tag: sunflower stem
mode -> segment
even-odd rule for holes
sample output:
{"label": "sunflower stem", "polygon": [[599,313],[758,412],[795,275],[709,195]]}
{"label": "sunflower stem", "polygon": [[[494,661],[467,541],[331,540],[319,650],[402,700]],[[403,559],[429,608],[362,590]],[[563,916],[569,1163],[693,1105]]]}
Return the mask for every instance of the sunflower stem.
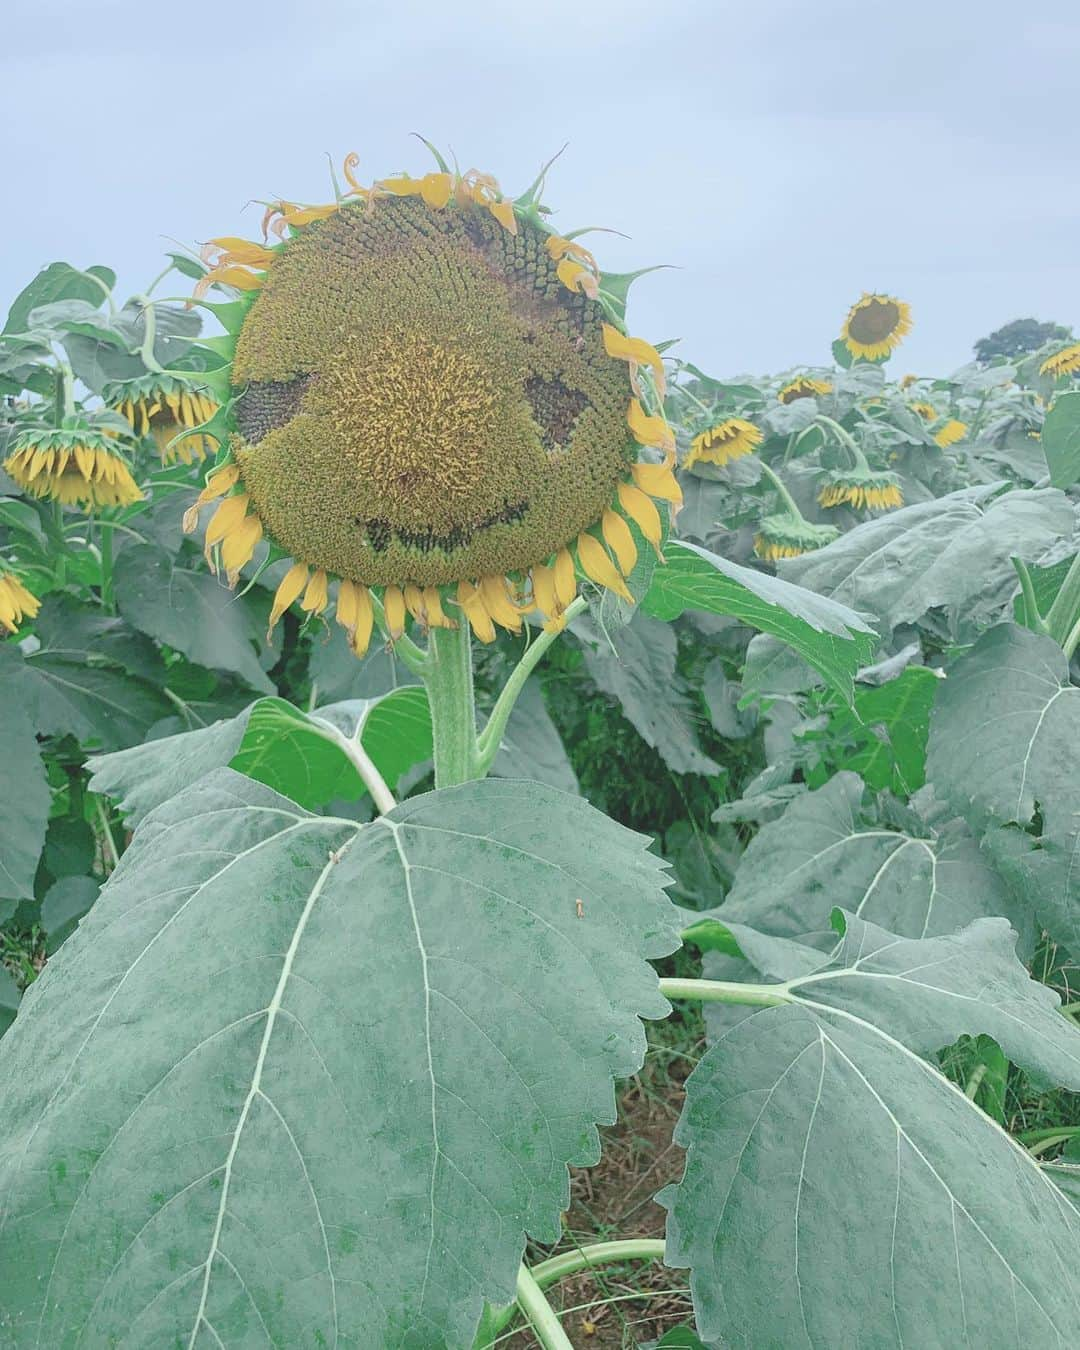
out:
{"label": "sunflower stem", "polygon": [[780,478],[771,467],[763,461],[759,459],[760,468],[773,485],[786,508],[795,519],[806,523],[797,505]]}
{"label": "sunflower stem", "polygon": [[470,625],[463,614],[456,629],[434,628],[430,632],[428,654],[422,674],[427,689],[432,719],[435,774],[435,787],[440,789],[483,777],[477,740]]}
{"label": "sunflower stem", "polygon": [[836,421],[824,414],[819,413],[815,419],[816,422],[832,431],[840,443],[852,457],[854,462],[853,467],[867,474],[870,473],[868,462],[852,435]]}
{"label": "sunflower stem", "polygon": [[133,297],[134,302],[141,305],[144,324],[144,335],[139,354],[142,361],[147,370],[157,373],[164,373],[164,369],[158,361],[154,352],[156,336],[156,315],[154,309],[154,302],[145,294],[140,294]]}
{"label": "sunflower stem", "polygon": [[522,1265],[519,1270],[517,1285],[517,1303],[527,1318],[537,1339],[544,1350],[573,1350],[572,1342],[567,1337],[555,1312],[545,1297],[540,1287],[526,1266]]}
{"label": "sunflower stem", "polygon": [[1014,555],[1011,561],[1020,581],[1024,614],[1024,626],[1036,632],[1047,634],[1048,630],[1046,622],[1039,611],[1032,578],[1027,563]]}
{"label": "sunflower stem", "polygon": [[[543,656],[563,630],[549,631],[545,629],[534,638],[508,679],[478,740],[480,776],[486,776],[499,749],[512,710],[527,680]],[[577,596],[566,609],[564,617],[567,623],[587,608],[587,601],[581,596]]]}
{"label": "sunflower stem", "polygon": [[99,521],[100,587],[100,598],[102,606],[106,613],[112,615],[115,611],[112,580],[113,564],[113,526],[111,522]]}
{"label": "sunflower stem", "polygon": [[1064,647],[1071,639],[1075,650],[1074,629],[1080,609],[1080,552],[1074,559],[1050,608],[1045,617],[1047,633]]}

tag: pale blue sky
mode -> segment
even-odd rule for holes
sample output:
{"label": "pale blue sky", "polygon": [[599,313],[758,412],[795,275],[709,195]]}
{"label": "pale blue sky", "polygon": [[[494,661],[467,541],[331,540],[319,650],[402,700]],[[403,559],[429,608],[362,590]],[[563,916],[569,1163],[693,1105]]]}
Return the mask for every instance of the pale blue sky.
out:
{"label": "pale blue sky", "polygon": [[0,64],[5,223],[0,262],[0,305],[51,259],[111,264],[127,289],[139,289],[157,269],[168,236],[191,243],[222,233],[257,234],[260,213],[251,198],[327,199],[325,151],[337,162],[355,148],[368,177],[428,168],[417,130],[517,191],[564,141],[571,143],[551,176],[548,197],[560,228],[607,224],[633,237],[593,236],[601,265],[616,271],[663,261],[679,268],[644,278],[631,299],[631,329],[654,340],[681,337],[680,353],[721,376],[826,360],[847,306],[864,289],[887,289],[912,302],[917,326],[896,361],[905,370],[944,373],[969,358],[972,340],[1011,318],[1032,315],[1080,326],[1080,174],[1076,173],[1080,20],[1065,6],[1016,5],[1012,0],[818,0],[814,3],[605,0],[544,0],[514,5],[408,0],[376,5],[335,0],[229,0],[189,6],[144,0],[7,0]]}

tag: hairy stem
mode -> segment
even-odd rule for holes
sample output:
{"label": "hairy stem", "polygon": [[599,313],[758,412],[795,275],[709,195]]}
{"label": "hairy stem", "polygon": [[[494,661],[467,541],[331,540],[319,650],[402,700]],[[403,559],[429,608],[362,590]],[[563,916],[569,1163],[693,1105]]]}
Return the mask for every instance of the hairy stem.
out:
{"label": "hairy stem", "polygon": [[[543,656],[562,631],[543,630],[533,640],[519,661],[500,694],[486,726],[479,736],[480,769],[486,775],[498,751],[510,714],[527,680]],[[581,596],[577,596],[564,613],[567,623],[587,608],[587,601]]]}
{"label": "hairy stem", "polygon": [[712,1001],[759,1006],[776,1006],[790,1003],[794,1000],[784,985],[758,985],[700,979],[662,978],[659,982],[660,991],[670,999],[683,999],[707,1002]]}
{"label": "hairy stem", "polygon": [[433,628],[430,632],[428,654],[421,674],[427,689],[432,719],[436,789],[474,780],[484,776],[477,743],[470,625],[462,613],[458,629]]}
{"label": "hairy stem", "polygon": [[572,1344],[566,1335],[557,1316],[545,1297],[540,1287],[528,1269],[523,1264],[519,1270],[517,1285],[517,1303],[528,1319],[535,1335],[544,1350],[573,1350]]}

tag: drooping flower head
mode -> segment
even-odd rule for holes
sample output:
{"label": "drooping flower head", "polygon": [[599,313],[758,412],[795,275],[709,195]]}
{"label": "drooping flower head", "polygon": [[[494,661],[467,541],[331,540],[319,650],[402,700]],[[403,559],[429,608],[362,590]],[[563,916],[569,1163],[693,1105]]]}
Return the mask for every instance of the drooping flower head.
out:
{"label": "drooping flower head", "polygon": [[114,439],[101,430],[87,424],[68,429],[39,429],[19,432],[2,467],[24,491],[34,496],[88,509],[129,505],[142,499],[142,495]]}
{"label": "drooping flower head", "polygon": [[833,386],[831,381],[802,377],[797,377],[786,384],[779,390],[777,396],[780,402],[789,404],[797,400],[809,397],[822,397],[832,392]]}
{"label": "drooping flower head", "polygon": [[208,389],[193,378],[190,382],[172,374],[151,372],[136,379],[106,386],[102,393],[106,405],[116,410],[130,423],[136,435],[153,435],[164,465],[179,462],[189,464],[205,459],[212,444],[205,435],[195,430],[210,421],[218,406]]}
{"label": "drooping flower head", "polygon": [[967,424],[957,419],[948,419],[939,429],[933,433],[933,438],[939,447],[946,448],[962,440],[967,432]]}
{"label": "drooping flower head", "polygon": [[40,607],[40,601],[25,585],[18,574],[0,559],[0,634],[6,631],[12,633],[16,632],[24,618],[34,618]]}
{"label": "drooping flower head", "polygon": [[[329,606],[331,579],[338,578],[337,615],[360,655],[372,631],[372,587],[380,594],[389,636],[400,636],[409,615],[423,627],[451,625],[463,613],[483,641],[495,637],[494,623],[516,632],[534,607],[556,625],[577,591],[579,574],[630,599],[625,581],[638,557],[637,535],[659,550],[663,525],[653,497],[675,503],[682,498],[673,475],[674,437],[662,414],[664,370],[655,348],[622,332],[620,304],[611,302],[591,254],[568,238],[551,234],[529,193],[515,204],[488,175],[444,171],[359,186],[347,159],[348,197],[330,207],[271,206],[265,223],[283,242],[269,246],[220,238],[207,281],[240,286],[241,301],[216,308],[234,341],[219,393],[227,400],[228,446],[197,505],[224,496],[209,524],[206,543],[233,579],[264,535],[294,560],[277,590],[272,621],[295,601],[314,614]],[[661,460],[647,460],[643,446],[660,451]]]}
{"label": "drooping flower head", "polygon": [[912,324],[910,308],[907,303],[887,295],[864,293],[860,300],[853,305],[846,318],[841,331],[841,339],[853,357],[870,361],[878,361],[888,356],[911,330]]}
{"label": "drooping flower head", "polygon": [[705,463],[723,466],[752,452],[763,441],[763,432],[751,422],[742,418],[734,417],[725,420],[693,436],[690,452],[685,462],[685,467],[690,468],[697,463]]}
{"label": "drooping flower head", "polygon": [[794,557],[820,549],[838,538],[839,532],[834,526],[817,524],[785,511],[760,519],[754,539],[755,552],[764,559],[772,561]]}
{"label": "drooping flower head", "polygon": [[1044,361],[1040,367],[1040,374],[1056,377],[1074,374],[1080,371],[1080,343],[1074,343],[1059,350]]}
{"label": "drooping flower head", "polygon": [[828,474],[818,494],[818,501],[822,506],[831,508],[846,504],[859,509],[883,510],[903,506],[903,496],[899,480],[895,474],[856,467],[834,471]]}
{"label": "drooping flower head", "polygon": [[931,403],[924,401],[914,401],[908,404],[910,409],[924,420],[930,422],[934,421],[939,417],[938,410]]}

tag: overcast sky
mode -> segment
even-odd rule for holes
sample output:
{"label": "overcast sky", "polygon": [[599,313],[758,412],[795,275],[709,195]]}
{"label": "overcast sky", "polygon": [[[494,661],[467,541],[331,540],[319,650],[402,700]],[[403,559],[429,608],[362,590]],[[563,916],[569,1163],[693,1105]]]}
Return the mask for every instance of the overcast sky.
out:
{"label": "overcast sky", "polygon": [[219,234],[257,234],[260,212],[251,198],[328,199],[326,161],[356,149],[367,177],[430,167],[415,130],[497,177],[508,192],[527,186],[539,164],[568,140],[546,194],[560,228],[606,224],[632,237],[593,236],[602,268],[622,271],[658,262],[677,267],[642,279],[631,298],[631,329],[654,340],[678,337],[683,356],[720,376],[825,361],[847,307],[864,290],[888,290],[912,303],[916,327],[896,360],[904,370],[943,374],[969,358],[972,341],[1010,319],[1031,315],[1080,327],[1080,175],[1076,172],[1080,19],[1066,6],[961,0],[683,0],[535,0],[531,3],[326,0],[222,0],[192,5],[135,0],[6,0],[0,67],[4,224],[0,264],[0,306],[52,259],[112,265],[127,291],[146,285],[171,237],[190,244]]}

